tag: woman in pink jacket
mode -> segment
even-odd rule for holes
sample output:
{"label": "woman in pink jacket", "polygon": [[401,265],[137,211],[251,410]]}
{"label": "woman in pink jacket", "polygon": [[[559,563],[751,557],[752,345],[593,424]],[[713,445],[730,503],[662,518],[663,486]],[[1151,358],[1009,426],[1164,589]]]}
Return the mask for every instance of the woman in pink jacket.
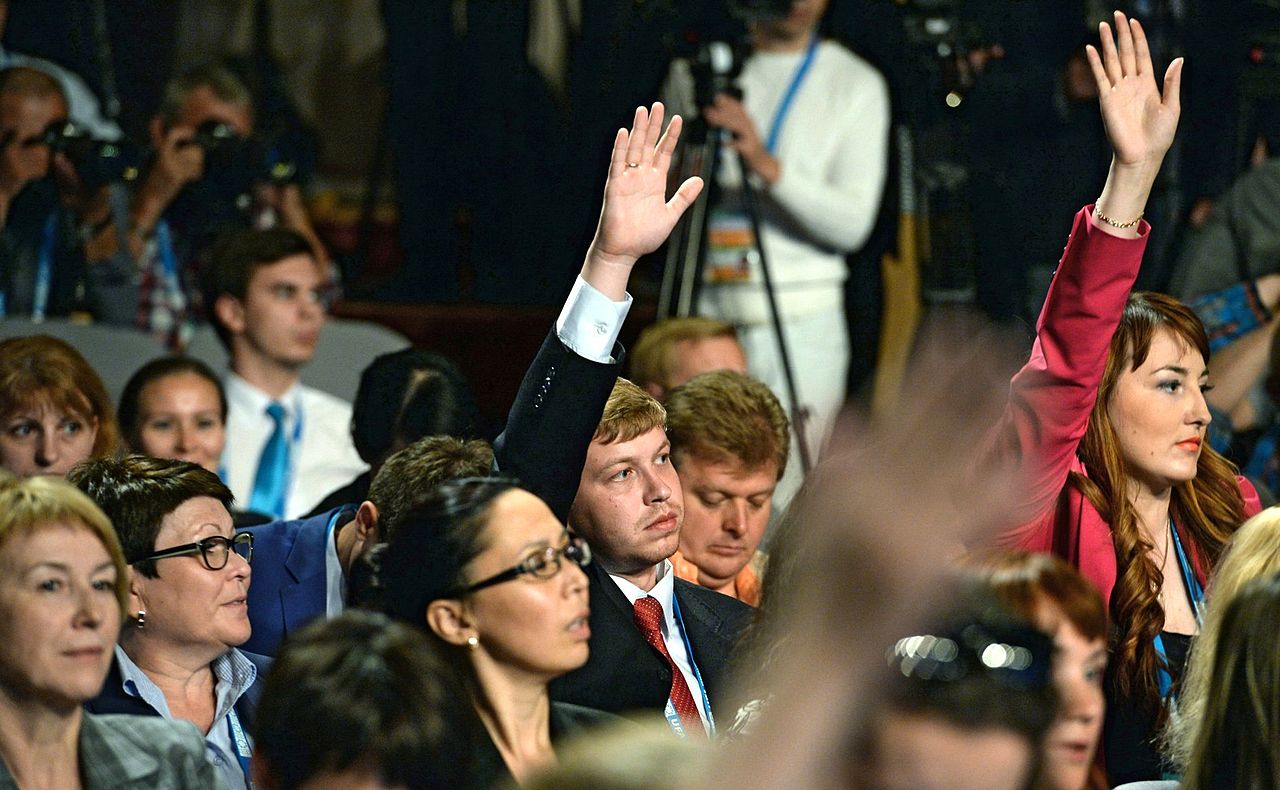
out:
{"label": "woman in pink jacket", "polygon": [[1103,118],[1115,155],[1098,204],[1080,211],[1041,314],[1030,360],[1012,379],[1009,406],[989,448],[999,457],[1020,459],[1030,475],[1019,527],[1006,537],[1010,545],[1057,554],[1076,566],[1109,603],[1112,654],[1108,680],[1109,703],[1103,749],[1112,783],[1161,777],[1160,761],[1149,741],[1174,694],[1190,637],[1198,631],[1198,607],[1208,576],[1233,531],[1260,507],[1255,490],[1204,442],[1210,417],[1206,403],[1209,351],[1204,329],[1191,310],[1163,294],[1131,293],[1150,228],[1140,217],[1178,122],[1181,58],[1169,65],[1160,94],[1142,26],[1116,12],[1116,38],[1101,24],[1101,53],[1089,46],[1088,56],[1098,87]]}

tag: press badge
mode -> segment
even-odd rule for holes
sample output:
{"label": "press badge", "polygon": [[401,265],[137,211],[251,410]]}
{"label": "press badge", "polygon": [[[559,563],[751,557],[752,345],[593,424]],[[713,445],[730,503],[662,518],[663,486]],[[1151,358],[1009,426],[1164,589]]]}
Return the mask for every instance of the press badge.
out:
{"label": "press badge", "polygon": [[713,209],[708,222],[705,274],[705,281],[713,284],[749,282],[751,278],[751,265],[758,257],[756,239],[749,216],[745,212],[722,209]]}

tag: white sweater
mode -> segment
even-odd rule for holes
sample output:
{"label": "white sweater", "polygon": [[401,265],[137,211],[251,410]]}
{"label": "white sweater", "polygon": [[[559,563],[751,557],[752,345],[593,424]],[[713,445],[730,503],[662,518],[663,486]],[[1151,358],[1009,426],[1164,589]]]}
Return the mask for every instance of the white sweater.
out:
{"label": "white sweater", "polygon": [[[823,40],[783,122],[774,156],[781,162],[781,178],[770,188],[756,178],[763,229],[763,242],[784,319],[840,307],[846,270],[844,256],[863,246],[875,222],[886,175],[890,113],[888,91],[882,76],[870,65],[836,43]],[[776,111],[805,52],[788,53],[754,53],[747,61],[738,82],[746,109],[764,142]],[[748,282],[704,285],[701,312],[741,324],[762,323],[769,320],[758,263],[753,259]],[[735,154],[725,148],[720,168],[721,206],[734,207],[741,205],[741,174]],[[692,114],[692,82],[685,63],[674,65],[667,92],[684,114]]]}

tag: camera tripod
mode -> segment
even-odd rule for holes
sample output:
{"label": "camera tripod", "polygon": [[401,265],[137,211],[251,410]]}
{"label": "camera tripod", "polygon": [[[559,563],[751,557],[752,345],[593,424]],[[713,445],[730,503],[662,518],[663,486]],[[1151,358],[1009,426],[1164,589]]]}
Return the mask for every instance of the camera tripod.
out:
{"label": "camera tripod", "polygon": [[[694,175],[702,177],[706,186],[706,195],[692,206],[673,234],[668,247],[658,306],[658,319],[694,315],[705,271],[711,208],[718,196],[719,188],[717,181],[725,132],[710,128],[700,117],[690,125],[690,144],[681,162],[679,183]],[[777,344],[793,430],[797,441],[802,472],[807,474],[812,467],[806,432],[808,412],[800,403],[770,268],[762,240],[758,197],[748,175],[750,171],[740,153],[735,153],[742,176],[743,205],[754,237],[752,243],[759,264],[773,332]],[[700,96],[721,92],[741,93],[735,89],[723,91],[696,92]]]}

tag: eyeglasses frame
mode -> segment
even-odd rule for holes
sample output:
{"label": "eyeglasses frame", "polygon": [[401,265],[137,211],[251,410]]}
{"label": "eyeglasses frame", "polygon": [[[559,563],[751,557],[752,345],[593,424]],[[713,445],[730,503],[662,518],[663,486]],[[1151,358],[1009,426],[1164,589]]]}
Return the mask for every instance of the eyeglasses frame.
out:
{"label": "eyeglasses frame", "polygon": [[[242,555],[247,564],[252,560],[254,541],[254,533],[246,532],[238,532],[231,538],[221,535],[210,536],[193,543],[176,546],[154,552],[147,556],[134,560],[131,564],[168,558],[199,554],[202,564],[210,571],[224,570],[233,553],[238,554],[235,550],[234,546],[247,544],[248,548],[246,555]],[[215,568],[209,560],[206,553],[206,544],[225,541],[227,552],[226,557],[222,565]]]}
{"label": "eyeglasses frame", "polygon": [[[512,567],[463,588],[456,589],[444,597],[457,598],[469,595],[492,586],[516,579],[523,575],[530,575],[543,580],[551,579],[560,572],[564,560],[570,560],[580,568],[586,568],[592,560],[591,548],[581,537],[567,531],[568,542],[562,547],[547,547],[542,554],[531,555]],[[535,558],[546,556],[552,554],[551,561],[557,566],[552,574],[545,577],[538,577],[535,570],[529,564]]]}

